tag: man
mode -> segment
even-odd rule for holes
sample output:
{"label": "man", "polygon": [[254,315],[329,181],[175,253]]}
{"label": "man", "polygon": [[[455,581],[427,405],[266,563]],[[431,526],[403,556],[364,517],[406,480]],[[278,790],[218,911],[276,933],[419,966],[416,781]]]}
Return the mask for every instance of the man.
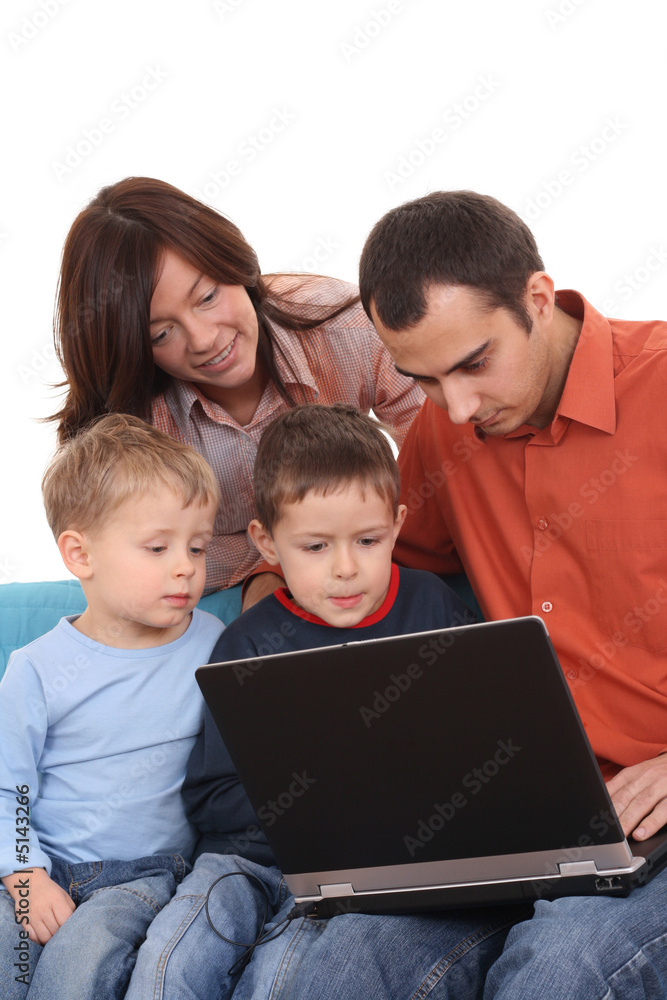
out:
{"label": "man", "polygon": [[[401,373],[415,377],[428,397],[401,450],[402,500],[409,510],[395,553],[401,563],[441,573],[466,570],[485,615],[492,620],[538,613],[546,623],[626,834],[642,841],[667,823],[667,499],[664,482],[667,441],[661,418],[667,387],[667,323],[606,320],[576,292],[555,293],[529,229],[512,211],[491,198],[465,191],[434,193],[389,212],[371,231],[360,261],[361,300]],[[534,917],[516,924],[487,976],[485,997],[664,997],[667,987],[667,872],[624,899],[578,897],[537,904]]]}

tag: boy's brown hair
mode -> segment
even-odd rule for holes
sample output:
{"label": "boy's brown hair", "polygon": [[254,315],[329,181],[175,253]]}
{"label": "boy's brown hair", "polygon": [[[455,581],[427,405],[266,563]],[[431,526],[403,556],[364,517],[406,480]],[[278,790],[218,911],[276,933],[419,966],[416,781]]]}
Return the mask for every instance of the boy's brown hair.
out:
{"label": "boy's brown hair", "polygon": [[44,474],[42,488],[47,519],[56,539],[67,529],[86,531],[97,528],[125,501],[157,487],[167,487],[183,498],[183,506],[220,501],[220,491],[212,469],[197,452],[134,416],[121,414],[109,414],[90,424],[60,447]]}
{"label": "boy's brown hair", "polygon": [[261,438],[254,465],[254,488],[259,521],[269,534],[281,516],[281,508],[284,504],[300,502],[310,490],[325,495],[353,482],[374,490],[397,512],[400,483],[398,468],[389,443],[381,430],[383,426],[351,405],[337,403],[332,405],[306,404],[285,411],[268,426]]}

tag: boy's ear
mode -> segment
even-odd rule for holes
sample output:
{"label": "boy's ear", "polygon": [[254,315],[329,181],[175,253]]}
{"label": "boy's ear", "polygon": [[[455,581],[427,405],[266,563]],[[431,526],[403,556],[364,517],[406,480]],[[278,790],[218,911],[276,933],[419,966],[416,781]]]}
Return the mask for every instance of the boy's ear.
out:
{"label": "boy's ear", "polygon": [[272,538],[268,531],[264,527],[259,520],[253,518],[248,527],[248,532],[253,543],[265,560],[272,565],[279,565],[280,561]]}
{"label": "boy's ear", "polygon": [[87,536],[77,531],[69,529],[59,535],[57,543],[61,556],[66,567],[72,574],[81,580],[88,580],[92,575],[92,568],[90,564],[90,557]]}
{"label": "boy's ear", "polygon": [[402,504],[397,507],[397,513],[394,524],[392,548],[396,541],[401,528],[404,522],[407,512],[407,505]]}

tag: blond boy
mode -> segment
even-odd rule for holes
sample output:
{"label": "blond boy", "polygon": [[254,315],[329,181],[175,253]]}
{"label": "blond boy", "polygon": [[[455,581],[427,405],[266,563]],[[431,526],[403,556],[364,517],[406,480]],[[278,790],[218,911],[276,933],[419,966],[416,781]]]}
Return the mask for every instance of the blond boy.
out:
{"label": "blond boy", "polygon": [[110,414],[69,441],[56,455],[42,482],[46,512],[65,565],[80,580],[88,605],[82,615],[62,619],[52,631],[15,653],[0,684],[0,877],[0,950],[7,997],[46,997],[109,998],[121,996],[146,927],[183,878],[195,835],[183,808],[180,791],[188,757],[201,725],[202,705],[194,679],[194,668],[206,659],[224,627],[221,621],[195,608],[205,585],[205,547],[212,535],[219,494],[214,474],[198,454],[134,417]]}

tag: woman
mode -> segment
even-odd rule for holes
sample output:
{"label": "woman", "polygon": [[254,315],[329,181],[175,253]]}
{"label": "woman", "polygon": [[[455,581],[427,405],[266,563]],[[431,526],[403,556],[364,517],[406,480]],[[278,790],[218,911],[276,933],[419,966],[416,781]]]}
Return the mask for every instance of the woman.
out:
{"label": "woman", "polygon": [[216,536],[208,550],[207,590],[229,587],[245,579],[262,561],[247,536],[247,525],[255,515],[252,482],[253,459],[262,431],[279,411],[302,402],[350,402],[365,411],[372,409],[393,431],[399,445],[424,397],[410,379],[400,376],[360,306],[353,285],[318,276],[261,275],[256,255],[233,223],[169,184],[149,178],[128,178],[102,190],[74,221],[64,247],[56,320],[56,348],[67,378],[68,396],[56,416],[62,441],[101,413],[119,411],[137,414],[200,451],[211,464],[221,484],[223,499],[216,522]]}

